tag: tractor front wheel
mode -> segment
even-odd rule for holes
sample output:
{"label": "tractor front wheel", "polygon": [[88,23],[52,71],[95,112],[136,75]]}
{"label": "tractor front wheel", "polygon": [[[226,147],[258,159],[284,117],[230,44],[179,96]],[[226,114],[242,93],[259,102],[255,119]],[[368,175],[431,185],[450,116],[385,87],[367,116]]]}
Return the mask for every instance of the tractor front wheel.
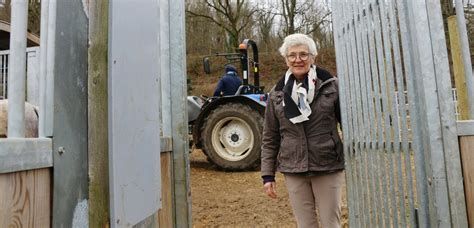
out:
{"label": "tractor front wheel", "polygon": [[232,171],[239,171],[253,169],[259,166],[263,124],[263,119],[259,112],[244,104],[230,103],[229,104],[221,105],[211,112],[206,119],[202,129],[203,148],[210,161],[222,169]]}

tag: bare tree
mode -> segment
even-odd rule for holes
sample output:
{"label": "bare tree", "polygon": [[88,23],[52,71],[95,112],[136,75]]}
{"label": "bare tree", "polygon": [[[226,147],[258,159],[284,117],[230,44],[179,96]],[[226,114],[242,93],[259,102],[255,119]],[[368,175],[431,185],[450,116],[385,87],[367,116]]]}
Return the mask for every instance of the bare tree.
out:
{"label": "bare tree", "polygon": [[290,34],[297,33],[302,33],[311,34],[317,30],[323,31],[322,26],[330,23],[330,20],[328,20],[331,14],[327,6],[321,3],[318,5],[316,1],[312,0],[299,1],[295,0],[280,0],[281,8],[281,12],[278,14],[282,17],[283,25],[284,25],[282,30],[283,34],[279,34],[285,36]]}
{"label": "bare tree", "polygon": [[[209,26],[209,22],[208,18],[191,16],[188,12],[186,18],[186,40],[187,46],[186,50],[188,55],[198,55],[207,54],[219,51],[222,51],[225,47],[224,41],[225,37],[225,32],[220,28],[216,26]],[[209,8],[205,5],[191,2],[187,2],[186,7],[186,11],[192,11],[201,14],[209,14]]]}
{"label": "bare tree", "polygon": [[271,45],[273,24],[275,20],[276,14],[277,13],[273,12],[273,8],[269,7],[269,5],[266,5],[262,7],[258,7],[259,9],[257,13],[256,12],[257,24],[257,32],[258,30],[259,43],[264,44],[264,49],[268,49],[268,45],[269,47]]}
{"label": "bare tree", "polygon": [[283,31],[285,36],[296,32],[295,27],[295,18],[298,13],[297,11],[298,11],[296,6],[297,2],[296,0],[281,0],[282,12],[280,15],[284,18],[283,19],[285,27]]}
{"label": "bare tree", "polygon": [[236,48],[239,44],[239,40],[242,32],[252,21],[253,16],[257,10],[250,7],[248,2],[244,0],[198,0],[199,3],[203,3],[209,8],[210,12],[208,13],[197,12],[192,10],[187,10],[187,13],[191,16],[196,17],[200,17],[208,19],[208,20],[226,31],[228,37],[226,41],[228,51]]}

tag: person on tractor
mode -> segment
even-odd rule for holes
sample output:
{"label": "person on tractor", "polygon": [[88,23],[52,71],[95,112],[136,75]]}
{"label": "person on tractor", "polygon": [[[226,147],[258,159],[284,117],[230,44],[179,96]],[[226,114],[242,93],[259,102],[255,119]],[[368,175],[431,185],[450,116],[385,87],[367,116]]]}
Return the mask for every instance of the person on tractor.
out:
{"label": "person on tractor", "polygon": [[238,76],[236,67],[230,64],[225,65],[225,75],[220,79],[214,92],[213,96],[226,96],[233,95],[237,92],[238,88],[242,85],[242,81],[239,76]]}

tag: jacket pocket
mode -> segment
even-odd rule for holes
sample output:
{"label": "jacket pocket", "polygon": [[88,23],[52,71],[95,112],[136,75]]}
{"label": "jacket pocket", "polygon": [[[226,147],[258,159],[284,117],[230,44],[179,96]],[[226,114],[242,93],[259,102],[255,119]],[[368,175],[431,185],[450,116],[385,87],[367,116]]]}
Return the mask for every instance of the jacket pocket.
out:
{"label": "jacket pocket", "polygon": [[293,137],[283,136],[282,135],[281,141],[280,148],[278,153],[277,160],[280,165],[284,167],[293,167],[296,162],[297,158],[298,148],[299,150],[299,144],[294,142],[296,141],[290,139]]}
{"label": "jacket pocket", "polygon": [[337,161],[344,161],[343,145],[342,141],[339,136],[338,133],[331,133],[332,138],[335,144],[335,151],[337,155]]}
{"label": "jacket pocket", "polygon": [[320,167],[324,167],[333,164],[337,161],[339,156],[336,150],[336,143],[333,138],[331,133],[327,133],[315,136],[308,139],[309,144],[309,154],[310,162],[315,164]]}

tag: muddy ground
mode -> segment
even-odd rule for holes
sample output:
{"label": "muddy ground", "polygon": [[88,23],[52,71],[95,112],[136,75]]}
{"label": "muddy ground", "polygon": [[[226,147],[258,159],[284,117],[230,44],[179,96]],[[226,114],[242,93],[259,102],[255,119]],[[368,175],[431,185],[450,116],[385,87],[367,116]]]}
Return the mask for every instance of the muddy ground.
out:
{"label": "muddy ground", "polygon": [[[267,197],[264,193],[259,171],[239,172],[225,172],[216,170],[207,160],[204,154],[199,150],[195,150],[190,154],[192,206],[193,227],[214,227],[218,226],[245,227],[296,227],[284,182],[283,176],[280,174],[276,176],[278,199],[273,199]],[[347,207],[345,194],[343,194],[343,216],[342,220],[345,228],[347,226]]]}

